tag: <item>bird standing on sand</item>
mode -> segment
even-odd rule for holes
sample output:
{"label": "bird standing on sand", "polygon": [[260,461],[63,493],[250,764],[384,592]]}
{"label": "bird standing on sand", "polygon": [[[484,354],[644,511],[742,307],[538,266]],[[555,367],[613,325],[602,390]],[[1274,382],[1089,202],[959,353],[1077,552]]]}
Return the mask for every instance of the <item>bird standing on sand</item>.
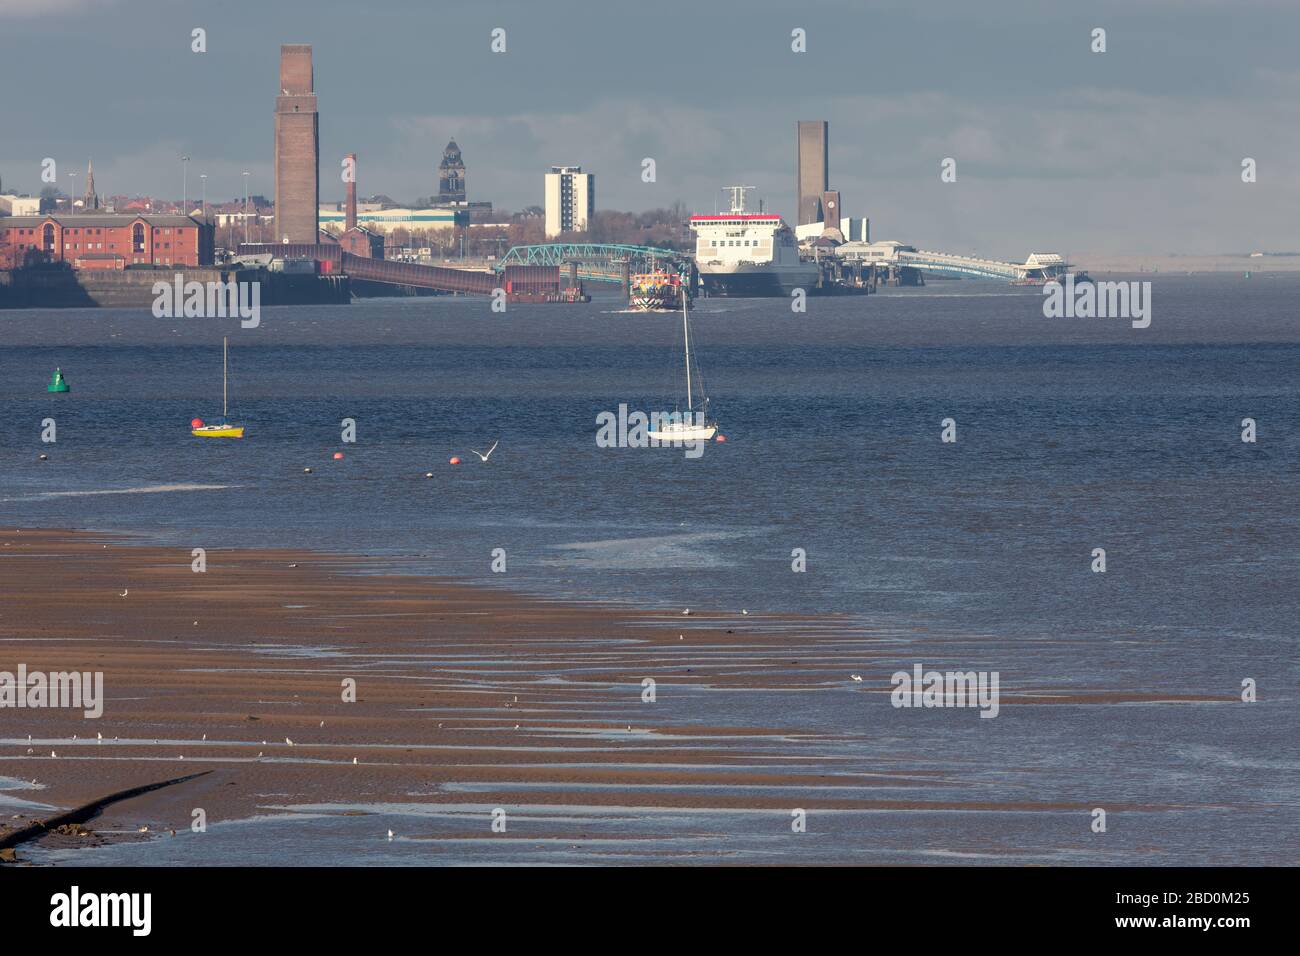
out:
{"label": "bird standing on sand", "polygon": [[129,587],[128,589],[124,589],[120,596],[122,597],[126,597],[127,596],[129,592]]}
{"label": "bird standing on sand", "polygon": [[492,445],[486,453],[480,452],[474,449],[469,449],[480,458],[482,462],[486,462],[499,444],[499,440]]}
{"label": "bird standing on sand", "polygon": [[286,737],[285,739],[285,743],[289,746],[293,746],[295,744],[294,743],[290,738]]}

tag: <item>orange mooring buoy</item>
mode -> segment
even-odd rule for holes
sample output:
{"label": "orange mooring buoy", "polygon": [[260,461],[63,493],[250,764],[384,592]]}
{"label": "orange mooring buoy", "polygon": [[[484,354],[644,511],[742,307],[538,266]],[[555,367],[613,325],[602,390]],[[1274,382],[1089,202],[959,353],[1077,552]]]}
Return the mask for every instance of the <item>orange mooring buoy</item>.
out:
{"label": "orange mooring buoy", "polygon": [[727,440],[725,436],[726,435],[718,434],[714,440],[719,443],[723,443]]}
{"label": "orange mooring buoy", "polygon": [[334,460],[341,460],[344,456],[342,452],[335,452],[333,455]]}
{"label": "orange mooring buoy", "polygon": [[461,463],[461,458],[454,456],[449,459],[449,463],[453,465],[457,465]]}

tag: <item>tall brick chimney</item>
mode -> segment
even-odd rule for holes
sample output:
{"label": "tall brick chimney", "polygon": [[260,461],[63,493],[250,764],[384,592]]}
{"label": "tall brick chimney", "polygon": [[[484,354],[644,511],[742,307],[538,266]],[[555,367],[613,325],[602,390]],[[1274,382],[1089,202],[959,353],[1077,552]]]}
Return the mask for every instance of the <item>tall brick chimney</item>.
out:
{"label": "tall brick chimney", "polygon": [[352,174],[347,185],[345,231],[351,231],[357,226],[356,170],[356,153],[348,154],[349,164]]}
{"label": "tall brick chimney", "polygon": [[319,181],[319,132],[311,46],[303,44],[283,44],[281,48],[280,87],[275,110],[275,241],[315,244],[318,240]]}

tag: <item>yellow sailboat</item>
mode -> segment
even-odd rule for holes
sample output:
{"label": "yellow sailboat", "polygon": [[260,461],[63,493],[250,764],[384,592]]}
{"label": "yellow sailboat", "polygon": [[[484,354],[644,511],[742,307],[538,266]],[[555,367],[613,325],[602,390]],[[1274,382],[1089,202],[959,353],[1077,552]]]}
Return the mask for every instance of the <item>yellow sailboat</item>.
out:
{"label": "yellow sailboat", "polygon": [[225,438],[243,438],[245,429],[244,425],[233,425],[228,423],[228,337],[223,337],[223,414],[220,424],[207,425],[197,418],[192,423],[192,435],[196,437]]}

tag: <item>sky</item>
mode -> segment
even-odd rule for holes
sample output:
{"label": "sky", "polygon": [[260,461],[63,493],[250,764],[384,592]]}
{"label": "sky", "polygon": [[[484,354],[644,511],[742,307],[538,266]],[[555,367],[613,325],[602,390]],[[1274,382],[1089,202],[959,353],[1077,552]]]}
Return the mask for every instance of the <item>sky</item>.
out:
{"label": "sky", "polygon": [[[454,136],[463,151],[469,197],[511,210],[542,203],[543,175],[551,165],[578,165],[595,174],[597,207],[639,211],[680,201],[696,212],[712,212],[728,184],[754,184],[767,209],[793,218],[796,121],[829,120],[831,186],[841,191],[844,214],[871,217],[872,239],[897,239],[928,249],[1015,259],[1034,251],[1151,255],[1300,250],[1300,59],[1300,2],[1264,0],[877,0],[581,0],[477,0],[459,5],[410,0],[0,0],[0,178],[6,191],[39,192],[41,159],[56,159],[61,189],[81,191],[90,157],[99,193],[181,197],[183,155],[189,155],[189,195],[197,198],[204,172],[210,201],[242,196],[245,169],[253,192],[273,196],[273,111],[281,42],[313,44],[320,113],[322,201],[341,200],[340,158],[357,152],[359,191],[407,201],[434,193],[442,148]],[[193,29],[206,30],[207,52],[191,51]],[[1094,28],[1106,30],[1106,52],[1092,52]],[[941,181],[943,159],[955,159],[956,181]],[[1256,182],[1241,181],[1245,158],[1255,159]],[[655,159],[655,182],[642,181],[643,159]],[[496,28],[505,30],[505,53],[490,49]],[[806,34],[806,52],[791,50],[796,28]]]}

